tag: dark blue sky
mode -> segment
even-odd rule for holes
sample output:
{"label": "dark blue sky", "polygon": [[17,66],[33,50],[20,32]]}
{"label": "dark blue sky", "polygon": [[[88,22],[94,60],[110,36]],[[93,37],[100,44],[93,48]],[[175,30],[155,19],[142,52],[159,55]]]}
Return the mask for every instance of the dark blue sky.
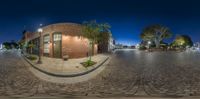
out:
{"label": "dark blue sky", "polygon": [[97,19],[97,22],[108,22],[112,27],[113,36],[117,42],[129,44],[134,44],[140,41],[139,35],[144,27],[153,24],[162,24],[167,26],[171,29],[175,36],[177,34],[186,34],[191,36],[194,42],[200,41],[200,2],[197,0],[6,0],[4,1],[2,0],[0,4],[0,42],[14,40],[19,40],[21,37],[22,31],[25,27],[30,30],[36,30],[40,23],[47,25],[52,23],[61,22],[74,22],[81,23],[84,21]]}

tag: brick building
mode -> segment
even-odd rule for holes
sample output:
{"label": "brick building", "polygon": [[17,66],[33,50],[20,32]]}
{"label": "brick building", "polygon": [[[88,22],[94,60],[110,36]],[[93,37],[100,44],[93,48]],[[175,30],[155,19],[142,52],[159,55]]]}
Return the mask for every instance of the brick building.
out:
{"label": "brick building", "polygon": [[[81,36],[82,32],[82,27],[80,24],[70,23],[56,23],[58,24],[53,24],[43,27],[42,26],[43,32],[40,34],[42,35],[40,39],[39,38],[39,33],[37,32],[26,32],[24,33],[25,41],[31,43],[35,45],[34,49],[33,47],[33,52],[34,54],[38,54],[39,45],[39,41],[41,38],[41,42],[40,43],[42,55],[44,56],[56,58],[61,58],[66,55],[68,55],[70,59],[71,58],[77,58],[84,57],[88,56],[89,50],[89,43],[88,39]],[[95,45],[94,52],[96,55],[97,51],[97,45]]]}

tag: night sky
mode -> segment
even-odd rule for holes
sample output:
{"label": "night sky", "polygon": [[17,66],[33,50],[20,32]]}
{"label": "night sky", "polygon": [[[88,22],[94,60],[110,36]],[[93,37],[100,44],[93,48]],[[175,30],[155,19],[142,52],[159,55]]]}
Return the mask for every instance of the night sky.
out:
{"label": "night sky", "polygon": [[[29,30],[34,31],[38,28],[40,23],[47,25],[52,23],[63,22],[70,22],[81,23],[84,21],[93,20],[97,20],[97,22],[105,22],[109,23],[112,27],[112,31],[114,39],[119,43],[122,43],[130,45],[138,43],[140,39],[139,35],[144,27],[153,24],[162,24],[170,28],[174,35],[173,38],[178,34],[186,34],[192,37],[194,42],[200,41],[200,2],[197,0],[6,0],[4,1],[2,0],[0,4],[0,43],[7,41],[15,40],[16,41],[20,39],[22,35],[22,31],[25,29]],[[169,42],[173,40],[171,39],[166,41]]]}

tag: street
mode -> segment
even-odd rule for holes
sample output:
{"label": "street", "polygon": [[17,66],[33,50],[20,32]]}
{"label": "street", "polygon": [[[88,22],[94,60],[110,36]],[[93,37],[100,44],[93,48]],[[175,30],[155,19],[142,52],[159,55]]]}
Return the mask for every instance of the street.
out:
{"label": "street", "polygon": [[61,84],[48,82],[41,80],[33,74],[29,70],[30,65],[25,61],[17,51],[12,51],[0,52],[0,91],[0,96],[19,97],[83,97],[122,97],[161,97],[171,97],[194,96],[200,96],[200,90],[200,53],[192,52],[150,52],[152,53],[142,51],[134,50],[117,50],[111,57],[111,59],[108,65],[104,71],[94,78],[88,81],[74,84]]}

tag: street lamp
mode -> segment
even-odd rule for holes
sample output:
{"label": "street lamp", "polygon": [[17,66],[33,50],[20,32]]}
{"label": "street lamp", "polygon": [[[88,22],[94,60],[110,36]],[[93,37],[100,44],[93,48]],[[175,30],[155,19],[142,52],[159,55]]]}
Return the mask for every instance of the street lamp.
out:
{"label": "street lamp", "polygon": [[148,41],[148,46],[150,49],[151,42],[152,41]]}
{"label": "street lamp", "polygon": [[38,28],[39,38],[39,44],[38,45],[39,49],[39,53],[38,54],[39,58],[37,64],[42,64],[41,57],[41,42],[42,38],[41,40],[41,35],[43,31],[43,29],[41,27],[42,26],[41,24],[39,29]]}

